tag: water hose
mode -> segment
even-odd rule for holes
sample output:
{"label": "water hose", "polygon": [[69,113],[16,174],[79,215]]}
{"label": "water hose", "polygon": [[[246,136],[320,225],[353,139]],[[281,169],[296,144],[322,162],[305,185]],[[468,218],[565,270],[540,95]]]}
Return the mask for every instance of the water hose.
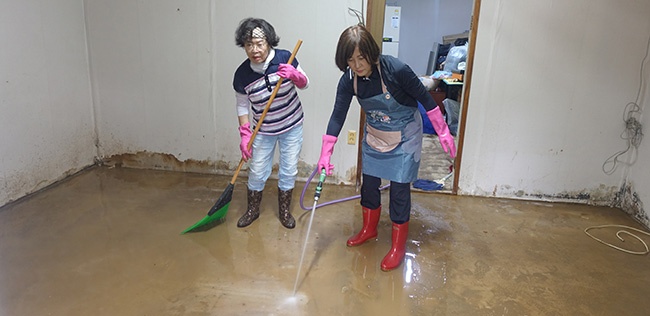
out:
{"label": "water hose", "polygon": [[[311,211],[314,207],[306,207],[303,202],[304,200],[305,194],[307,190],[309,185],[314,177],[318,173],[318,168],[316,167],[310,176],[307,180],[300,196],[300,205],[303,210],[307,211]],[[356,195],[336,200],[330,201],[320,204],[316,205],[316,209],[317,208],[333,204],[347,201],[357,199],[361,197],[360,193],[359,195]],[[390,183],[386,185],[379,188],[380,191],[384,190],[390,187]]]}
{"label": "water hose", "polygon": [[[453,164],[449,166],[449,174],[442,178],[441,179],[432,181],[419,179],[414,183],[414,187],[418,188],[417,183],[421,184],[424,180],[428,185],[434,185],[435,187],[420,188],[426,190],[441,190],[444,186],[444,181],[448,179],[453,173]],[[313,208],[306,207],[303,202],[304,202],[304,198],[309,185],[317,173],[318,171],[317,166],[307,180],[303,189],[300,196],[300,205],[303,210],[307,211],[311,211]],[[347,201],[357,199],[361,197],[360,193],[359,195],[356,195],[344,198],[323,203],[316,206],[316,208]],[[386,185],[382,186],[378,190],[382,191],[390,187],[390,183]]]}

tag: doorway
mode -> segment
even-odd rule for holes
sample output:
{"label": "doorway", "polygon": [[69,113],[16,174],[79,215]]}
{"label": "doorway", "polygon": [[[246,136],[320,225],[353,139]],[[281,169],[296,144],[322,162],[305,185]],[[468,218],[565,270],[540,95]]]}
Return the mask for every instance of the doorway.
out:
{"label": "doorway", "polygon": [[[428,174],[419,173],[418,177],[427,180],[440,182],[441,179],[444,185],[441,189],[430,190],[412,189],[417,191],[446,193],[451,194],[457,194],[458,188],[458,179],[460,175],[461,167],[461,161],[463,149],[463,137],[465,126],[471,83],[473,60],[475,47],[479,13],[481,0],[474,0],[472,6],[470,18],[466,64],[463,79],[463,84],[459,99],[458,130],[455,138],[457,149],[456,158],[452,160],[446,153],[442,152],[440,148],[426,148],[427,142],[429,146],[440,146],[436,136],[431,139],[423,139],[423,156],[427,150],[431,150],[435,156],[428,156],[422,159],[420,169]],[[387,2],[386,0],[368,0],[367,4],[366,25],[381,48],[381,39],[383,38],[384,18],[385,9]],[[359,153],[357,168],[357,186],[361,181],[361,162]],[[362,112],[360,123],[361,139],[363,129],[364,117]],[[444,164],[448,161],[449,168]]]}

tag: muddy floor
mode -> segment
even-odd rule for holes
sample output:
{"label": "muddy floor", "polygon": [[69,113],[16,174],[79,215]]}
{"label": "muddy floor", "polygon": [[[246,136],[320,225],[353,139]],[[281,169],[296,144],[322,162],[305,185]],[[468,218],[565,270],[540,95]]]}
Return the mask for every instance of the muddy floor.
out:
{"label": "muddy floor", "polygon": [[[298,269],[311,213],[303,209],[313,206],[314,183],[309,185],[301,205],[302,182],[294,191],[292,209],[298,223],[294,230],[285,229],[277,219],[277,184],[270,180],[264,193],[260,218],[247,228],[236,228],[236,221],[246,208],[245,179],[238,179],[225,220],[209,230],[181,235],[182,231],[204,217],[231,177],[134,169],[94,167],[31,196],[0,208],[0,315],[646,315],[650,309],[649,255],[632,255],[606,246],[584,234],[587,227],[612,224],[643,228],[618,209],[569,204],[461,197],[438,193],[413,192],[413,204],[406,258],[398,269],[384,273],[378,265],[390,246],[390,224],[387,206],[383,211],[377,240],[352,248],[345,246],[346,239],[361,227],[361,211],[354,188],[325,183],[320,203],[337,202],[316,209],[299,276]],[[616,242],[615,228],[589,231],[603,240]],[[626,237],[626,243],[616,243],[635,250],[644,250],[640,243]],[[383,194],[384,204],[388,206],[387,193]]]}

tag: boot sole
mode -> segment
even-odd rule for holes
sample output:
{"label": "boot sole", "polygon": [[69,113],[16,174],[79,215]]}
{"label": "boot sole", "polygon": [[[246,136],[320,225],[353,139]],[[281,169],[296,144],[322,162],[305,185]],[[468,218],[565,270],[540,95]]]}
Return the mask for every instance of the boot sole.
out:
{"label": "boot sole", "polygon": [[378,240],[377,235],[372,237],[371,237],[364,240],[358,243],[352,243],[346,242],[346,245],[349,247],[354,247],[359,246],[373,239],[376,241]]}
{"label": "boot sole", "polygon": [[255,217],[249,222],[244,224],[241,224],[238,220],[237,227],[241,228],[246,227],[250,225],[256,220],[259,218],[259,215]]}

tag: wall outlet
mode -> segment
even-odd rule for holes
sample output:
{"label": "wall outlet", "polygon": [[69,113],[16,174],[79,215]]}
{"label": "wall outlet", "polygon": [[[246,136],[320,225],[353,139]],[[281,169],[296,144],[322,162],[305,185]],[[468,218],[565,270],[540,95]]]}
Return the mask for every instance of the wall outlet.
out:
{"label": "wall outlet", "polygon": [[347,139],[347,143],[353,145],[356,143],[356,138],[357,138],[355,130],[349,130],[348,133]]}

